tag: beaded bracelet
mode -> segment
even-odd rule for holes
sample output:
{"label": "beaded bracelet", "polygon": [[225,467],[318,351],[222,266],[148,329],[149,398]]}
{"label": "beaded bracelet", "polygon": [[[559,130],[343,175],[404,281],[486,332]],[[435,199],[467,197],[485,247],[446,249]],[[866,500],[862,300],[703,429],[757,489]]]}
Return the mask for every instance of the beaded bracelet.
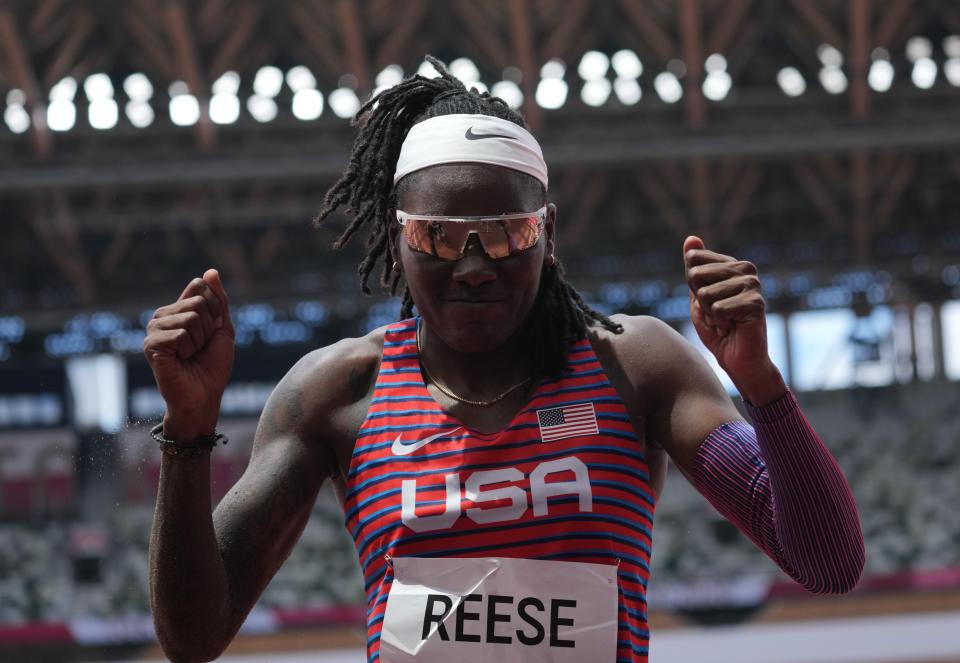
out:
{"label": "beaded bracelet", "polygon": [[163,436],[163,424],[161,423],[153,427],[150,432],[152,439],[158,443],[163,453],[170,456],[180,456],[189,457],[209,454],[218,443],[227,444],[228,439],[225,434],[217,432],[201,437],[186,443],[171,440]]}

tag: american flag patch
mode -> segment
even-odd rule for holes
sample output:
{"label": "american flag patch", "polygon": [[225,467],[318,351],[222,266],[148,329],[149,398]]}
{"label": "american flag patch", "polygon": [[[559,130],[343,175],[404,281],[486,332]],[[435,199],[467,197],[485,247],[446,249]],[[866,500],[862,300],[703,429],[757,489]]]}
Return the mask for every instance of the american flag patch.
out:
{"label": "american flag patch", "polygon": [[583,435],[598,434],[598,426],[593,403],[588,402],[567,406],[538,410],[536,411],[538,419],[542,441],[546,442],[561,439]]}

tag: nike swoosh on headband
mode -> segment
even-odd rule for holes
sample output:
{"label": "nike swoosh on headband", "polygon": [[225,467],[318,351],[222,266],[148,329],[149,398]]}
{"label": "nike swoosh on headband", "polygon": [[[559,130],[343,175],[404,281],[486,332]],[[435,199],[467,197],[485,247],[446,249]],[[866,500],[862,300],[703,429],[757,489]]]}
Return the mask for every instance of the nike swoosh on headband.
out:
{"label": "nike swoosh on headband", "polygon": [[504,138],[512,140],[516,140],[516,138],[512,136],[500,134],[479,134],[473,133],[472,126],[467,128],[464,137],[468,140],[477,140],[489,138]]}
{"label": "nike swoosh on headband", "polygon": [[459,430],[462,427],[458,427],[451,430],[447,430],[416,441],[411,443],[405,443],[401,441],[402,433],[397,436],[392,445],[391,450],[394,455],[408,455],[412,453],[433,441],[441,437],[449,435]]}

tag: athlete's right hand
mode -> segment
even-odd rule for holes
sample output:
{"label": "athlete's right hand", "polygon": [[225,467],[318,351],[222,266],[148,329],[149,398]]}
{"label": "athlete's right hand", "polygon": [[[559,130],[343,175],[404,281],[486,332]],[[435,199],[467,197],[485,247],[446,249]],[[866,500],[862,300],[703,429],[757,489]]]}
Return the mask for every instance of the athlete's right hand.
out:
{"label": "athlete's right hand", "polygon": [[170,439],[188,441],[213,432],[218,418],[221,398],[231,374],[234,357],[234,329],[229,313],[227,297],[218,272],[209,268],[203,276],[192,280],[175,303],[158,308],[147,325],[144,351],[167,409],[164,419],[164,435]]}

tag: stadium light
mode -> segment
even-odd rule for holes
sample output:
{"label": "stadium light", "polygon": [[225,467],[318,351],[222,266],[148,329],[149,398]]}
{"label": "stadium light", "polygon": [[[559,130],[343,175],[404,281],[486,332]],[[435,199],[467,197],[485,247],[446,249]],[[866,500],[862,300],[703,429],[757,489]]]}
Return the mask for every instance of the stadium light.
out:
{"label": "stadium light", "polygon": [[682,87],[676,75],[668,70],[655,76],[654,87],[659,97],[666,103],[671,104],[680,100],[683,94]]}
{"label": "stadium light", "polygon": [[168,94],[170,98],[178,96],[185,95],[190,93],[188,85],[184,81],[176,80],[171,83],[168,87]]}
{"label": "stadium light", "polygon": [[560,78],[551,77],[541,79],[538,85],[535,94],[535,99],[538,105],[545,109],[557,109],[563,106],[566,100],[568,89],[567,83]]}
{"label": "stadium light", "polygon": [[113,98],[114,90],[110,77],[103,73],[95,73],[87,77],[84,82],[84,92],[89,102],[87,110],[89,123],[92,128],[100,130],[112,129],[117,124],[119,113],[117,104]]}
{"label": "stadium light", "polygon": [[581,90],[581,97],[584,103],[590,106],[597,107],[601,106],[606,102],[610,95],[612,90],[612,83],[606,78],[602,77],[594,80],[588,80],[583,86]]}
{"label": "stadium light", "polygon": [[[324,104],[323,95],[318,90],[310,88],[305,88],[295,92],[292,103],[292,112],[297,119],[304,121],[309,121],[314,120],[322,115]],[[331,93],[330,100],[332,108],[333,106],[333,93]]]}
{"label": "stadium light", "polygon": [[25,132],[29,129],[30,123],[30,118],[23,105],[19,104],[8,104],[4,113],[4,120],[10,131],[16,134],[20,134]]}
{"label": "stadium light", "polygon": [[403,80],[403,70],[398,64],[389,64],[382,71],[378,73],[375,79],[375,85],[379,88],[388,88],[398,84]]}
{"label": "stadium light", "polygon": [[211,89],[213,95],[231,95],[236,96],[238,92],[240,84],[240,77],[238,73],[234,71],[227,71],[215,80]]}
{"label": "stadium light", "polygon": [[493,85],[491,92],[495,96],[504,100],[510,107],[515,109],[520,107],[523,102],[523,94],[516,82],[509,80],[503,80]]}
{"label": "stadium light", "polygon": [[105,97],[103,98],[95,98],[89,103],[88,110],[88,121],[92,128],[100,130],[107,130],[115,127],[118,121],[119,112],[117,102],[111,97]]}
{"label": "stadium light", "polygon": [[950,84],[956,87],[960,87],[960,57],[950,57],[944,64],[944,74]]}
{"label": "stadium light", "polygon": [[345,119],[353,117],[359,108],[360,104],[359,100],[353,89],[341,87],[333,91],[329,95],[328,102],[332,111],[339,117]]}
{"label": "stadium light", "polygon": [[837,48],[829,44],[824,43],[817,46],[817,55],[824,68],[838,68],[842,66],[843,62],[843,55]]}
{"label": "stadium light", "polygon": [[642,74],[643,68],[642,64],[636,53],[628,49],[623,49],[614,53],[611,58],[611,63],[618,77],[628,79],[636,79]]}
{"label": "stadium light", "polygon": [[825,91],[833,95],[840,94],[846,90],[848,83],[847,79],[843,71],[838,66],[824,66],[819,72],[819,79]]}
{"label": "stadium light", "polygon": [[541,79],[538,84],[535,94],[537,104],[546,109],[558,109],[565,103],[568,91],[568,85],[563,79],[566,69],[566,64],[562,60],[554,58],[548,61],[542,66],[540,71]]}
{"label": "stadium light", "polygon": [[512,66],[508,66],[503,70],[502,75],[503,80],[512,82],[519,85],[522,81],[523,77],[522,71],[518,67]]}
{"label": "stadium light", "polygon": [[126,78],[123,84],[124,90],[128,98],[132,101],[147,101],[153,96],[153,87],[148,78],[143,73],[133,73]]}
{"label": "stadium light", "polygon": [[586,52],[581,58],[578,67],[578,75],[585,81],[596,81],[605,77],[610,67],[610,60],[607,55],[599,51],[592,50]]}
{"label": "stadium light", "polygon": [[[316,79],[310,70],[306,66],[299,65],[290,69],[286,75],[286,82],[290,89],[295,93],[303,90],[316,88]],[[276,96],[274,95],[261,95],[264,96]],[[253,91],[257,92],[256,87]]]}
{"label": "stadium light", "polygon": [[91,101],[103,98],[112,98],[114,91],[112,83],[108,75],[103,73],[95,73],[87,77],[84,82],[84,91],[87,98]]}
{"label": "stadium light", "polygon": [[943,50],[947,58],[943,66],[944,70],[944,74],[950,84],[956,87],[960,87],[960,35],[950,35],[943,39]]}
{"label": "stadium light", "polygon": [[563,79],[566,70],[566,66],[564,62],[558,58],[554,58],[545,63],[541,68],[540,73],[542,79]]}
{"label": "stadium light", "polygon": [[[261,123],[269,122],[276,118],[278,111],[277,105],[273,98],[253,94],[247,101],[247,109],[251,116],[257,121]],[[321,98],[321,111],[322,109],[322,96]]]}
{"label": "stadium light", "polygon": [[673,58],[666,63],[666,70],[674,75],[677,79],[681,79],[687,74],[687,67],[684,61],[677,58]]}
{"label": "stadium light", "polygon": [[200,109],[198,99],[192,95],[187,93],[174,96],[170,99],[169,107],[169,111],[171,122],[178,126],[190,126],[196,124],[200,117]]}
{"label": "stadium light", "polygon": [[[466,84],[475,82],[480,80],[480,73],[473,61],[465,57],[454,59],[449,65],[449,69],[452,74]],[[468,89],[471,86],[467,85]]]}
{"label": "stadium light", "polygon": [[705,69],[708,74],[720,72],[726,72],[727,68],[727,60],[722,54],[714,53],[707,57],[705,64]]}
{"label": "stadium light", "polygon": [[274,66],[263,66],[257,72],[254,78],[253,89],[256,94],[262,97],[274,98],[278,95],[282,87],[284,80],[283,72],[278,68]]}
{"label": "stadium light", "polygon": [[625,105],[633,105],[639,102],[642,97],[642,90],[636,78],[631,78],[617,77],[614,82],[614,90],[621,103]]}
{"label": "stadium light", "polygon": [[916,36],[908,39],[905,50],[907,58],[912,64],[923,58],[930,58],[933,53],[932,43],[928,38],[921,36]]}
{"label": "stadium light", "polygon": [[894,67],[887,59],[875,59],[872,63],[868,72],[868,84],[875,92],[885,92],[889,90],[892,85],[894,77]]}
{"label": "stadium light", "polygon": [[911,78],[915,86],[921,89],[929,89],[934,85],[937,75],[937,64],[931,57],[920,57],[914,62],[911,74]]}
{"label": "stadium light", "polygon": [[223,125],[235,123],[238,120],[240,112],[240,103],[238,97],[233,93],[222,92],[213,95],[209,104],[209,115],[212,122]]}
{"label": "stadium light", "polygon": [[50,89],[49,96],[50,103],[47,109],[47,125],[53,131],[69,131],[76,123],[76,108],[73,102],[77,89],[77,81],[71,77],[66,77],[57,83]]}
{"label": "stadium light", "polygon": [[777,75],[777,82],[786,96],[797,97],[803,94],[806,89],[806,82],[799,70],[791,66],[781,68]]}
{"label": "stadium light", "polygon": [[76,108],[71,100],[63,99],[58,99],[51,102],[47,109],[47,125],[51,130],[61,132],[70,130],[75,125],[76,117]]}
{"label": "stadium light", "polygon": [[125,107],[125,112],[128,119],[133,126],[137,128],[146,128],[154,121],[155,117],[152,107],[144,100],[132,100],[127,103]]}
{"label": "stadium light", "polygon": [[482,93],[489,92],[489,89],[486,84],[481,81],[473,81],[465,84],[468,89],[476,89],[478,93]]}
{"label": "stadium light", "polygon": [[702,86],[703,93],[705,97],[713,101],[721,101],[727,96],[732,86],[732,79],[726,71],[722,70],[716,70],[709,73],[705,79]]}
{"label": "stadium light", "polygon": [[[208,113],[212,122],[223,125],[235,123],[238,119],[240,112],[240,102],[237,96],[240,85],[240,75],[234,71],[227,71],[215,80],[211,88],[213,94],[209,103]],[[277,90],[282,84],[282,74],[276,69],[277,79]]]}
{"label": "stadium light", "polygon": [[846,90],[848,82],[844,73],[839,67],[829,66],[824,66],[819,72],[819,79],[825,91],[832,95],[840,94]]}
{"label": "stadium light", "polygon": [[7,93],[6,102],[9,105],[17,105],[24,106],[26,103],[26,95],[21,89],[13,88]]}
{"label": "stadium light", "polygon": [[49,98],[50,102],[61,101],[65,101],[72,102],[75,96],[77,88],[77,81],[71,77],[66,77],[57,83],[50,89]]}
{"label": "stadium light", "polygon": [[949,58],[960,58],[960,35],[949,35],[943,39],[942,46],[945,55]]}
{"label": "stadium light", "polygon": [[432,64],[426,61],[423,61],[418,68],[417,73],[421,76],[428,78],[436,78],[440,76],[439,72],[436,69]]}

